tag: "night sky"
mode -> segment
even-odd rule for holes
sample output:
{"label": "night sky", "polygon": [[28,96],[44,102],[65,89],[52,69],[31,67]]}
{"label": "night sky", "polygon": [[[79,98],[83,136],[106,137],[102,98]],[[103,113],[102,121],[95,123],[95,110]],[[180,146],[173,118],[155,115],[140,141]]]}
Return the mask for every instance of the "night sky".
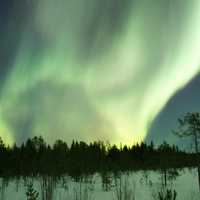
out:
{"label": "night sky", "polygon": [[63,139],[70,143],[74,139],[87,141],[98,140],[107,140],[114,143],[132,144],[146,139],[160,142],[164,139],[173,142],[177,141],[171,134],[171,129],[176,126],[176,119],[186,111],[200,111],[200,74],[200,17],[200,1],[196,0],[78,0],[0,0],[0,135],[6,142],[11,143],[15,142],[19,143],[34,135],[41,135],[50,143],[58,139]]}

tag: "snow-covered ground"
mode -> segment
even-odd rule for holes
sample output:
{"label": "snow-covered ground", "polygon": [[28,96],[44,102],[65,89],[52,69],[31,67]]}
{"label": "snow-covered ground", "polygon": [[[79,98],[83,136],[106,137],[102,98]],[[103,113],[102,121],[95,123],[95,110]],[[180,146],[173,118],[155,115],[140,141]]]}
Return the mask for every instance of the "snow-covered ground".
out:
{"label": "snow-covered ground", "polygon": [[[55,181],[52,177],[47,179],[41,178],[33,179],[29,178],[25,180],[24,178],[9,180],[10,181],[1,179],[0,186],[1,187],[0,200],[26,200],[26,194],[27,184],[33,181],[34,185],[33,186],[35,190],[39,192],[39,199],[46,200],[114,200],[118,200],[122,194],[121,200],[129,200],[128,195],[131,197],[135,197],[135,200],[156,200],[156,196],[159,194],[157,193],[166,189],[165,184],[165,176],[167,179],[167,188],[172,190],[176,190],[177,194],[177,200],[196,200],[200,198],[200,195],[198,183],[197,169],[188,170],[190,169],[185,169],[177,173],[179,174],[173,172],[164,174],[163,172],[157,171],[142,171],[125,173],[119,174],[116,177],[112,174],[104,174],[104,180],[101,175],[97,174],[85,177],[78,181],[75,181],[68,176],[62,177],[59,181]],[[126,192],[127,196],[126,199],[123,198],[123,196]],[[44,197],[46,194],[46,198]]]}

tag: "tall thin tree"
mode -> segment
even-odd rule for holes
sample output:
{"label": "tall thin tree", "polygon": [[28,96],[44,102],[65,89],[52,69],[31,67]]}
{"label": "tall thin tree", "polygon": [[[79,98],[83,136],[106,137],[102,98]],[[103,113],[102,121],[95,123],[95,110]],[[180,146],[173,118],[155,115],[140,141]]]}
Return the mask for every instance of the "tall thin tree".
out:
{"label": "tall thin tree", "polygon": [[199,188],[200,191],[200,160],[199,155],[200,131],[200,113],[196,112],[191,112],[193,113],[188,112],[183,118],[178,119],[179,125],[178,129],[175,131],[173,131],[174,133],[180,137],[192,137],[195,148],[196,156],[198,164],[198,170]]}

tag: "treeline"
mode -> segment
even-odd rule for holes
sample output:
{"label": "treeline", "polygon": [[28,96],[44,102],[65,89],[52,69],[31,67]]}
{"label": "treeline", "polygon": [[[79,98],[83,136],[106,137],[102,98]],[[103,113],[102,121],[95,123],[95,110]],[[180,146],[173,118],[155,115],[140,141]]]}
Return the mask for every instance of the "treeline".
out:
{"label": "treeline", "polygon": [[196,154],[186,152],[179,150],[177,146],[171,146],[165,142],[156,148],[154,146],[153,141],[149,144],[142,143],[134,145],[130,147],[126,146],[126,145],[119,147],[105,143],[101,141],[95,142],[88,144],[82,141],[81,142],[73,141],[70,146],[65,142],[61,140],[58,140],[51,146],[46,143],[42,137],[35,137],[28,140],[20,146],[14,145],[11,147],[5,145],[1,138],[0,141],[0,176],[21,176],[56,175],[68,174],[72,176],[75,176],[83,174],[90,174],[96,172],[100,172],[120,170],[156,169],[169,168],[190,167],[197,166],[198,162]]}

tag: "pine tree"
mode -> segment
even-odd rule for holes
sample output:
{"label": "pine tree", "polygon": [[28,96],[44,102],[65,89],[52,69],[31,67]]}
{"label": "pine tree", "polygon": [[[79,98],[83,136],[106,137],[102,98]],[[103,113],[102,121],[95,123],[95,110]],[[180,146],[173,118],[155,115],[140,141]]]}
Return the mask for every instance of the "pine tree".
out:
{"label": "pine tree", "polygon": [[27,200],[37,200],[39,195],[39,194],[33,187],[33,183],[31,183],[27,185],[27,193],[26,191]]}

